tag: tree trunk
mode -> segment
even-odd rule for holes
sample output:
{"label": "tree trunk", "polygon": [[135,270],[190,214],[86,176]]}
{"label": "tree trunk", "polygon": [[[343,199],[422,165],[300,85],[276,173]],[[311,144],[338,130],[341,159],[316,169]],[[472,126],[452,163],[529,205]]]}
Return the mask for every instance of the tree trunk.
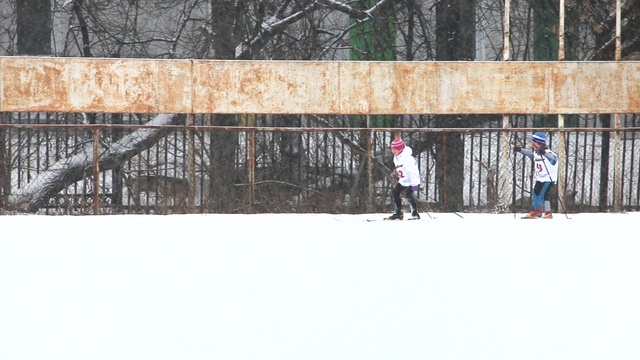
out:
{"label": "tree trunk", "polygon": [[[235,165],[235,155],[238,142],[237,132],[213,131],[210,134],[210,162],[209,170],[210,184],[209,193],[210,199],[209,203],[212,210],[227,212],[236,208],[236,204],[224,203],[222,195],[235,191],[234,187],[236,170]],[[212,45],[214,59],[229,60],[235,59],[235,45],[241,42],[236,40],[235,29],[243,25],[236,22],[235,14],[237,13],[235,7],[236,2],[228,0],[211,0],[211,13],[210,20],[214,38]],[[217,114],[212,117],[212,125],[225,126],[237,126],[236,114]]]}
{"label": "tree trunk", "polygon": [[[24,187],[14,194],[10,196],[8,208],[19,211],[36,212],[51,198],[69,186],[82,179],[93,172],[93,142],[88,142],[83,148],[79,149],[76,153],[53,164],[46,170],[39,173]],[[107,150],[101,150],[99,167],[101,171],[107,171],[119,167],[121,163],[130,159],[144,150],[152,146],[170,130],[157,128],[137,130],[123,137],[119,141],[109,144]],[[162,114],[153,119],[149,125],[173,125],[184,121],[184,115]]]}
{"label": "tree trunk", "polygon": [[16,25],[17,45],[17,51],[18,55],[51,55],[51,38],[52,24],[51,19],[52,13],[51,4],[51,0],[16,0],[17,21]]}
{"label": "tree trunk", "polygon": [[[471,61],[475,59],[475,0],[444,0],[436,3],[436,61]],[[439,201],[445,210],[452,211],[459,211],[463,209],[464,203],[463,191],[464,169],[464,141],[461,133],[444,134],[437,140],[436,155],[436,173]],[[467,116],[457,116],[437,116],[435,123],[437,127],[469,127],[473,117]]]}
{"label": "tree trunk", "polygon": [[[559,15],[559,5],[558,0],[534,0],[533,5],[534,20],[533,39],[533,47],[534,51],[533,56],[533,61],[558,61],[558,56],[559,42],[558,37]],[[558,122],[557,115],[534,115],[533,127],[556,127]]]}
{"label": "tree trunk", "polygon": [[[599,196],[598,203],[599,210],[603,212],[607,205],[608,199],[609,177],[610,163],[609,165],[610,153],[610,132],[603,132],[601,135],[601,141],[600,156],[601,160],[600,165],[600,182],[598,192]],[[607,31],[597,32],[594,33],[596,49],[597,48],[605,47],[605,44],[609,43],[614,29],[612,25]],[[613,60],[615,47],[607,47],[604,51],[599,52],[593,60]],[[607,128],[611,126],[611,114],[598,114],[602,127]],[[603,6],[605,13],[610,7],[608,4],[604,3],[600,5]]]}

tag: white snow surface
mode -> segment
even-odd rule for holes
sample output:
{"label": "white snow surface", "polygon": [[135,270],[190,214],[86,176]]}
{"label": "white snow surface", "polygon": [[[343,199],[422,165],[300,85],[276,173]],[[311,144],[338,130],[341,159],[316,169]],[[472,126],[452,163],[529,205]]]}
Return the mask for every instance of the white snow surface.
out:
{"label": "white snow surface", "polygon": [[364,221],[382,218],[384,214],[348,215],[315,214],[120,216],[1,216],[0,225],[0,359],[94,359],[293,359],[491,359],[640,359],[640,213],[555,215],[554,220],[522,220],[512,215],[431,213],[432,219],[424,213],[422,221]]}

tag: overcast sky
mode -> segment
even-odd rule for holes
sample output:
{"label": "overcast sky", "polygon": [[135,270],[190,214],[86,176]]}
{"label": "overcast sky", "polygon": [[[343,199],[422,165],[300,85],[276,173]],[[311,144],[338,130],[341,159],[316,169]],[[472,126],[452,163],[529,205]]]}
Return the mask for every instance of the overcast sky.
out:
{"label": "overcast sky", "polygon": [[346,359],[617,359],[640,359],[640,238],[637,232],[640,214],[600,214],[558,215],[552,220],[515,220],[513,215],[432,214],[419,221],[389,222],[366,222],[384,215],[292,215],[58,216],[2,216],[0,248],[0,359],[111,359]]}

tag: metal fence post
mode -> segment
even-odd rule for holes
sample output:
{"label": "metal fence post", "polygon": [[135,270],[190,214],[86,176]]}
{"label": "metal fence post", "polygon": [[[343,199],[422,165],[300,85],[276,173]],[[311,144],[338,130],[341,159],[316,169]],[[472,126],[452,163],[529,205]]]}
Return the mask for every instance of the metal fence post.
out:
{"label": "metal fence post", "polygon": [[100,203],[99,184],[100,168],[99,164],[100,160],[100,154],[99,152],[100,148],[99,144],[100,138],[100,128],[93,128],[93,179],[93,188],[94,192],[93,201],[93,215],[99,215]]}
{"label": "metal fence post", "polygon": [[252,128],[249,132],[248,157],[248,162],[247,166],[248,170],[249,190],[249,210],[252,214],[254,210],[253,207],[255,200],[255,163],[256,161],[255,156],[256,136],[256,132]]}
{"label": "metal fence post", "polygon": [[187,158],[186,164],[187,170],[187,184],[188,188],[187,205],[189,209],[189,212],[193,212],[195,204],[196,192],[196,184],[195,161],[195,131],[193,127],[195,123],[195,119],[194,114],[189,114],[187,121],[187,125],[191,127],[188,131]]}
{"label": "metal fence post", "polygon": [[373,204],[374,194],[373,168],[373,142],[372,140],[373,136],[373,132],[371,129],[367,129],[366,145],[367,147],[366,157],[367,165],[367,177],[368,179],[366,208],[367,212],[371,212],[374,208]]}

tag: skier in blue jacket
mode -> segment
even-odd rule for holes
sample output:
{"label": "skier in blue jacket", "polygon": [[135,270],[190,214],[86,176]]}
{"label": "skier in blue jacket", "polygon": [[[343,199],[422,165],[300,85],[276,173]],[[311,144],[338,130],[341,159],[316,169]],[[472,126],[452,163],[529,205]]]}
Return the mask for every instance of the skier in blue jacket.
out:
{"label": "skier in blue jacket", "polygon": [[532,150],[524,149],[518,145],[514,146],[514,151],[534,160],[534,176],[536,181],[532,193],[533,211],[522,218],[531,219],[541,218],[548,219],[552,219],[553,217],[549,200],[548,195],[553,188],[558,179],[558,155],[547,147],[547,136],[541,132],[535,132],[531,138]]}

